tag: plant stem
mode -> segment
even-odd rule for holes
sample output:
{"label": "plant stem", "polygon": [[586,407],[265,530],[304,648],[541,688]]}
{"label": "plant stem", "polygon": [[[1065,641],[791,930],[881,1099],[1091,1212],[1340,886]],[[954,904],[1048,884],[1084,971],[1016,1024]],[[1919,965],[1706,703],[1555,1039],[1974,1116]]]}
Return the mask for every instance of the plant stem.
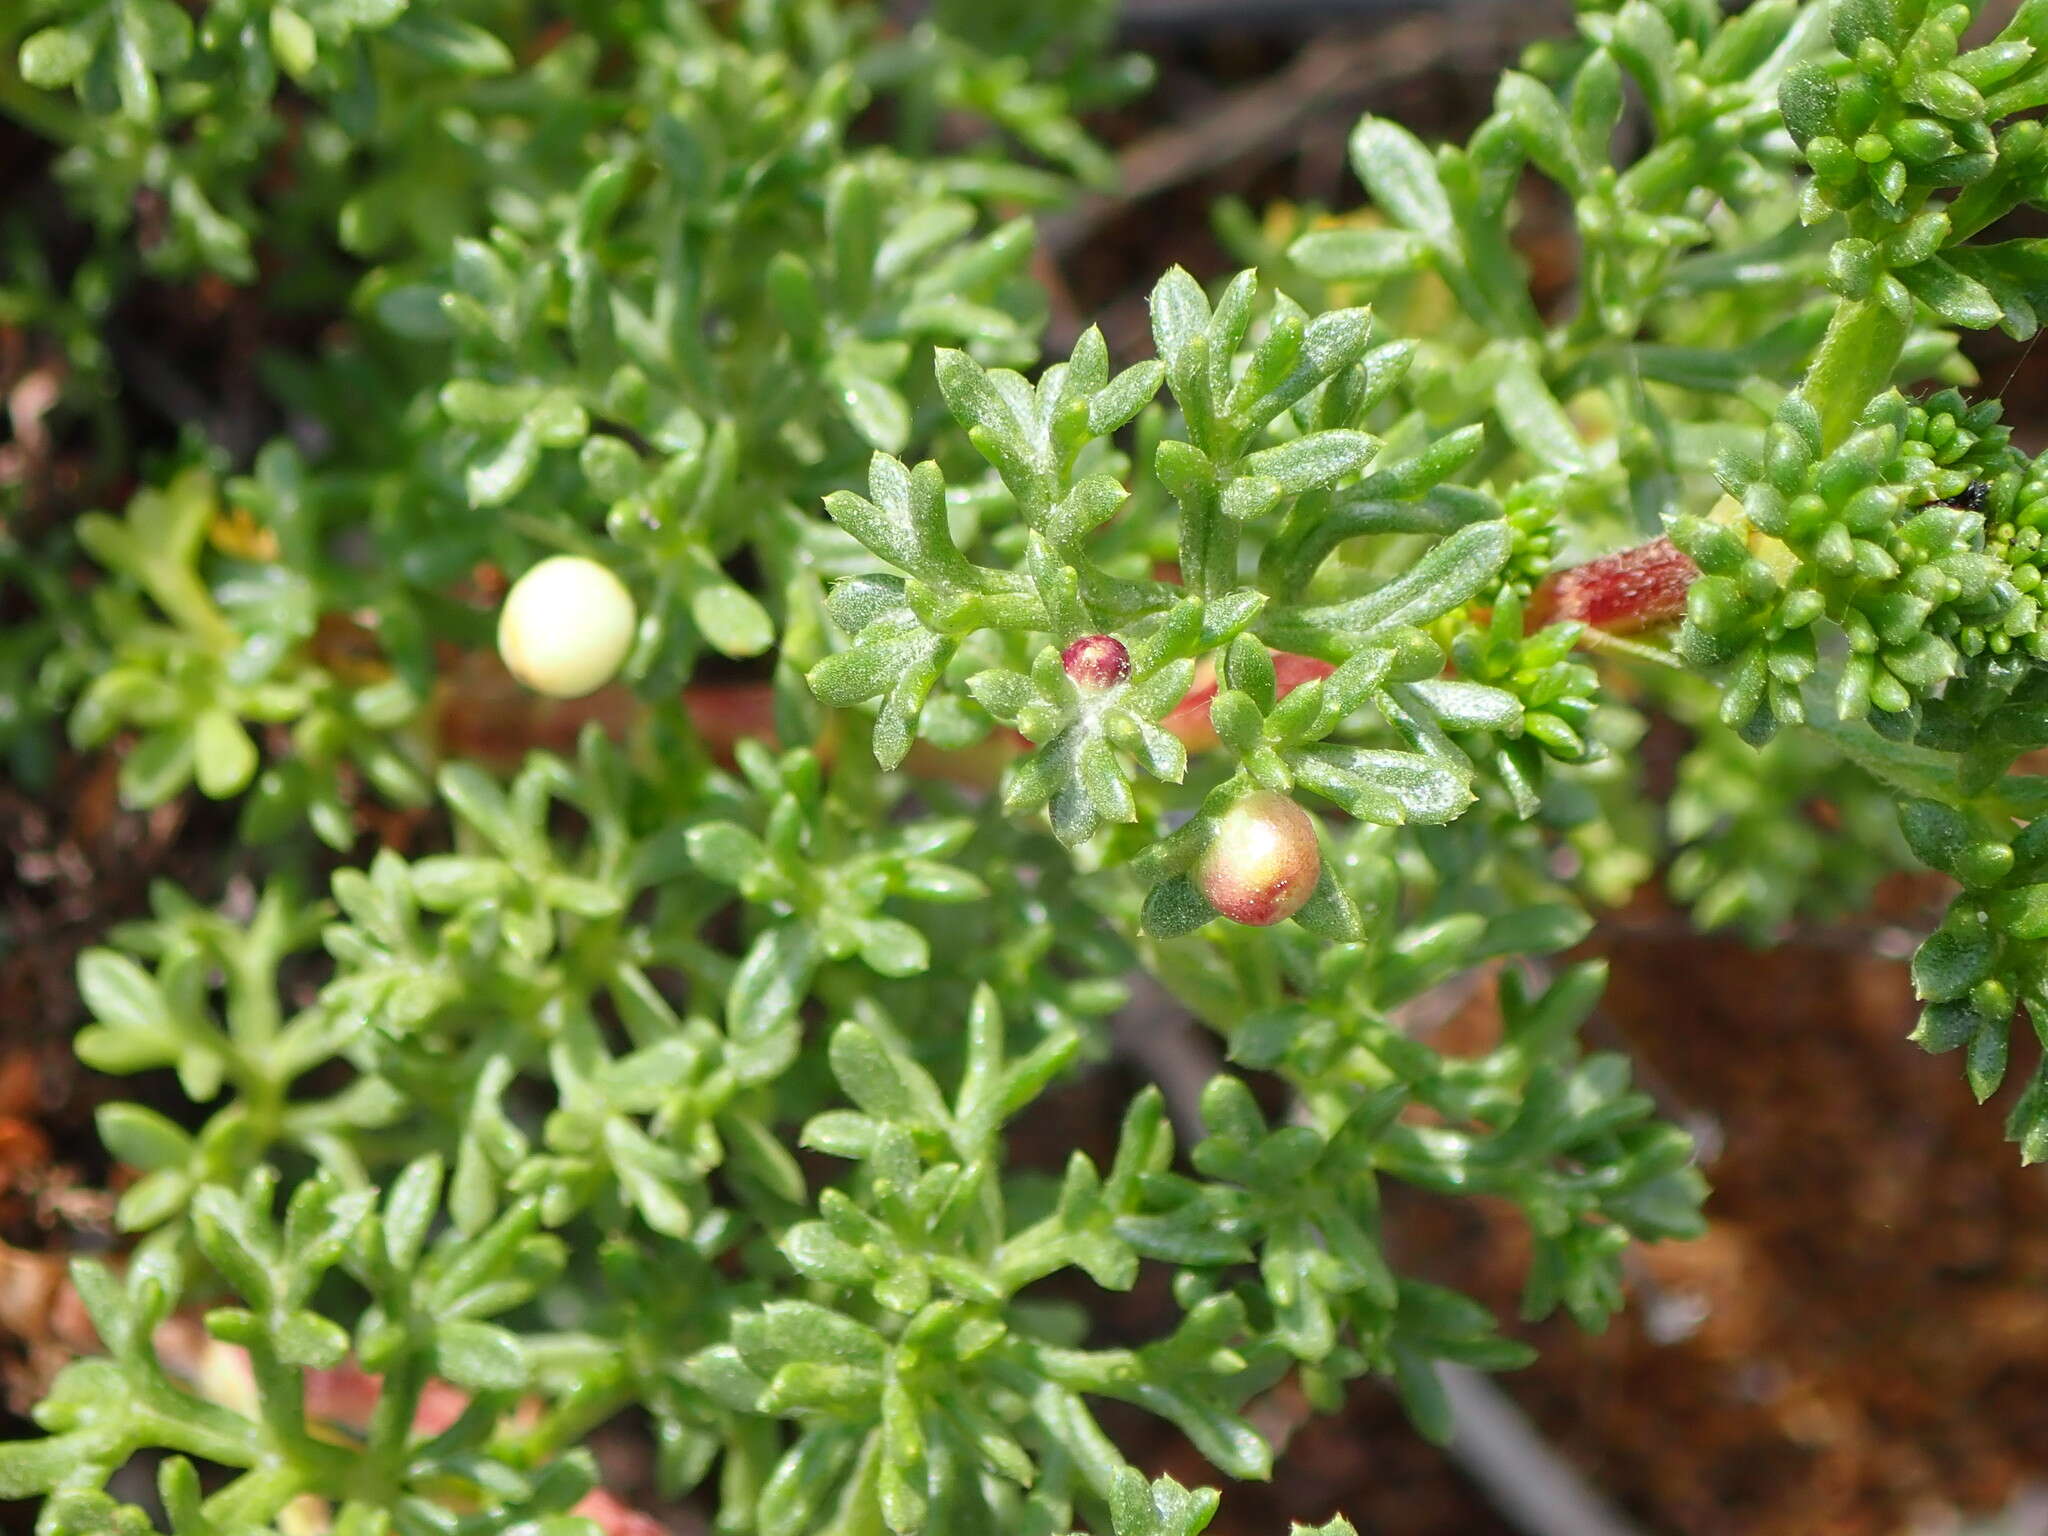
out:
{"label": "plant stem", "polygon": [[1820,415],[1822,431],[1821,452],[1825,455],[1847,437],[1867,404],[1890,383],[1909,331],[1910,305],[1906,317],[1876,297],[1844,302],[1836,311],[1800,392]]}

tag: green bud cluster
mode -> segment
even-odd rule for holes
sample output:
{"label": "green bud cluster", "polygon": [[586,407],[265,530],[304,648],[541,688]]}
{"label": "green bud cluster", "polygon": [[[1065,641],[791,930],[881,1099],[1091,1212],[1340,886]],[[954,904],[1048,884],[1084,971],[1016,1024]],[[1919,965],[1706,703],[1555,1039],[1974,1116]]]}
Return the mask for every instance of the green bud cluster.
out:
{"label": "green bud cluster", "polygon": [[[1956,808],[1932,799],[1913,799],[1902,804],[1899,820],[1917,857],[1958,881],[1963,888],[1936,930],[1920,946],[1912,962],[1916,994],[1926,1003],[1913,1037],[1931,1053],[1964,1048],[1968,1081],[1980,1102],[1999,1089],[2007,1071],[2010,1029],[2015,1009],[2023,1002],[2037,1019],[2048,1000],[2048,890],[2048,816],[2039,816],[2015,831],[2009,819]],[[2048,1157],[2048,1066],[2038,1066],[2009,1116],[2008,1132],[2030,1162]]]}
{"label": "green bud cluster", "polygon": [[1950,388],[1907,403],[1899,433],[1901,452],[1912,458],[1926,460],[1931,468],[1924,472],[1924,486],[1930,499],[1963,500],[1971,484],[1978,481],[1989,482],[2020,465],[2024,460],[2011,445],[2011,427],[2002,421],[2002,404],[1995,399],[1967,400],[1960,390]]}
{"label": "green bud cluster", "polygon": [[1493,738],[1492,766],[1520,809],[1539,803],[1543,760],[1577,765],[1597,760],[1605,750],[1590,730],[1600,684],[1594,669],[1574,656],[1583,628],[1575,623],[1552,624],[1534,633],[1525,633],[1523,596],[1504,584],[1485,624],[1462,627],[1452,640],[1450,654],[1461,675],[1514,697],[1521,704],[1520,730]]}
{"label": "green bud cluster", "polygon": [[[2030,64],[2034,48],[2022,39],[2006,38],[1959,57],[1960,37],[1973,18],[1969,5],[1924,6],[1917,25],[1882,26],[1875,7],[1841,6],[1831,14],[1833,39],[1844,58],[1833,66],[1811,66],[1787,80],[1783,97],[1787,118],[1814,174],[1807,195],[1810,221],[1822,214],[1867,207],[1885,222],[1905,225],[1910,217],[1909,189],[1965,185],[1987,176],[1997,160],[1985,94]],[[1932,224],[1908,229],[1884,254],[1900,266],[1926,259],[1941,242]]]}
{"label": "green bud cluster", "polygon": [[1727,523],[1687,517],[1672,534],[1705,574],[1691,591],[1679,650],[1696,665],[1729,669],[1721,718],[1758,741],[1808,716],[1805,686],[1818,669],[1816,626],[1825,621],[1845,638],[1849,653],[1831,689],[1834,715],[1843,720],[1869,719],[1887,733],[1904,739],[1917,727],[1917,706],[1963,670],[1965,632],[2033,617],[2034,605],[2016,590],[2004,561],[1986,550],[1983,511],[1947,501],[2012,458],[1992,404],[1962,412],[1954,397],[1915,407],[1893,392],[1871,403],[1848,438],[1824,454],[1819,413],[1799,395],[1788,397],[1766,435],[1761,458],[1725,457],[1717,469],[1725,489],[1741,498],[1741,512]]}
{"label": "green bud cluster", "polygon": [[1537,480],[1519,488],[1503,502],[1503,518],[1510,535],[1509,551],[1503,572],[1503,589],[1526,599],[1540,580],[1554,568],[1560,544],[1562,510],[1556,487]]}
{"label": "green bud cluster", "polygon": [[1919,305],[1947,324],[1980,329],[1998,325],[2023,338],[2039,325],[2030,300],[2034,257],[2023,240],[1965,250],[1960,243],[2017,205],[2037,183],[2044,145],[2039,121],[2000,121],[2048,100],[2048,18],[2038,5],[2023,5],[1997,37],[1965,53],[1959,44],[1975,13],[1969,4],[1858,2],[1830,6],[1828,19],[1837,57],[1804,63],[1786,76],[1779,95],[1785,121],[1813,174],[1802,195],[1801,220],[1810,225],[1848,226],[1829,249],[1822,280],[1845,301],[1876,305],[1906,325]]}
{"label": "green bud cluster", "polygon": [[1996,478],[1973,483],[1982,485],[1986,508],[1986,552],[2006,566],[2007,578],[2016,596],[2006,612],[1994,621],[1966,624],[1958,633],[1958,643],[1968,657],[2022,653],[2038,661],[2048,661],[2048,616],[2043,611],[2041,589],[2048,558],[2048,465],[2036,463],[2003,470]]}

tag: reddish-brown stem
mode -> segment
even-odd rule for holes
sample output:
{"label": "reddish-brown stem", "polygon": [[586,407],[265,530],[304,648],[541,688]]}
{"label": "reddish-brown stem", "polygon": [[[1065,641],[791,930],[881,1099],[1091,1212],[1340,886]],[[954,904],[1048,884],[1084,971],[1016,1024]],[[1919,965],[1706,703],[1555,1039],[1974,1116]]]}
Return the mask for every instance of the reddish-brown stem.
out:
{"label": "reddish-brown stem", "polygon": [[1574,568],[1552,574],[1537,587],[1525,613],[1530,629],[1561,621],[1576,621],[1610,634],[1633,634],[1683,617],[1688,589],[1700,574],[1698,567],[1668,539],[1660,537],[1647,543],[1608,554]]}

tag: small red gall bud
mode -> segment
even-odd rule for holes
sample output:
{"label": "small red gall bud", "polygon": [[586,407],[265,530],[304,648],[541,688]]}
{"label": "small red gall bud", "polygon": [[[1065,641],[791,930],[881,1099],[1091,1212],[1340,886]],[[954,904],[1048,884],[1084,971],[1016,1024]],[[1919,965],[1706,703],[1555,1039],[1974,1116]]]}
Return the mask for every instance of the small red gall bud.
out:
{"label": "small red gall bud", "polygon": [[1536,590],[1528,607],[1526,622],[1531,631],[1549,623],[1572,620],[1611,634],[1629,634],[1684,617],[1687,591],[1700,574],[1694,562],[1665,537],[1616,552],[1547,578]]}
{"label": "small red gall bud", "polygon": [[1060,659],[1068,676],[1081,690],[1102,691],[1122,684],[1131,675],[1131,660],[1126,646],[1114,636],[1099,634],[1078,638],[1064,648]]}
{"label": "small red gall bud", "polygon": [[1206,899],[1223,917],[1248,926],[1268,926],[1295,915],[1307,902],[1320,878],[1320,855],[1314,822],[1291,798],[1275,792],[1260,791],[1237,802],[1221,818],[1197,868],[1197,885]]}

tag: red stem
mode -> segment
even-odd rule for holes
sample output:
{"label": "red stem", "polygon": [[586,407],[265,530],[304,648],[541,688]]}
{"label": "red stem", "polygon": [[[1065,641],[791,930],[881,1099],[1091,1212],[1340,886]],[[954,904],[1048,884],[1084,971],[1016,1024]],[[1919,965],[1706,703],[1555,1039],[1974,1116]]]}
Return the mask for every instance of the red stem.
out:
{"label": "red stem", "polygon": [[1629,634],[1677,620],[1684,615],[1687,591],[1701,573],[1691,559],[1664,537],[1609,554],[1580,566],[1551,574],[1538,586],[1527,607],[1526,623],[1531,630],[1559,621],[1577,621],[1610,634]]}

